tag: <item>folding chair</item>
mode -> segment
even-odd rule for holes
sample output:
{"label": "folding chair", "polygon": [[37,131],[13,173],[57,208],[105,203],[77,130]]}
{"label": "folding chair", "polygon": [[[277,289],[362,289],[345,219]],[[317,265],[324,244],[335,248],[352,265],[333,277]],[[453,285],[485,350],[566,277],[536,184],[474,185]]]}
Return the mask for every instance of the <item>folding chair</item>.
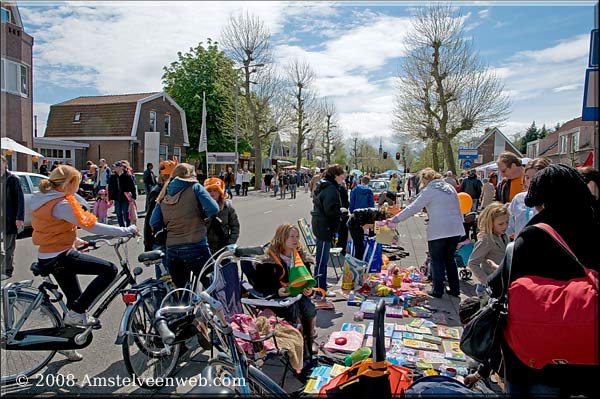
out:
{"label": "folding chair", "polygon": [[[303,237],[307,247],[310,253],[314,256],[316,255],[316,240],[310,226],[305,218],[300,218],[297,223],[300,231]],[[343,272],[343,264],[339,260],[339,255],[341,254],[342,248],[332,247],[329,252],[329,258],[333,266],[336,277],[339,281],[339,275],[337,269],[338,268]]]}

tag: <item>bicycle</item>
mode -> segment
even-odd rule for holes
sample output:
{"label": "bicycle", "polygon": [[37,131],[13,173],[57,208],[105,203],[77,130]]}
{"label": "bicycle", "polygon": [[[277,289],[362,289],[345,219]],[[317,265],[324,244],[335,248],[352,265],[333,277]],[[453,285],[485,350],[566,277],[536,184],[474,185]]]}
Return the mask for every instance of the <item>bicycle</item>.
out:
{"label": "bicycle", "polygon": [[[20,282],[7,284],[1,288],[2,306],[0,306],[0,315],[1,385],[13,383],[21,375],[30,376],[36,373],[50,362],[58,350],[76,350],[89,346],[93,339],[92,329],[100,329],[102,325],[88,326],[69,326],[64,324],[60,311],[64,314],[69,311],[63,299],[63,294],[58,291],[58,286],[51,277],[52,269],[45,270],[35,261],[30,268],[34,276],[43,276],[43,281],[37,288],[33,288],[33,280],[25,280]],[[118,238],[114,243],[106,239],[92,240],[78,249],[97,249],[104,245],[113,247],[117,255],[121,269],[109,286],[95,299],[90,308],[93,317],[98,319],[123,289],[136,284],[136,277],[142,273],[142,268],[138,266],[130,270],[126,246],[122,256],[120,250],[133,236]],[[160,260],[161,256],[154,254],[146,264],[151,265]],[[59,309],[53,305],[58,302]]]}
{"label": "bicycle", "polygon": [[[165,346],[170,346],[179,342],[183,339],[181,329],[182,318],[178,317],[173,320],[169,320],[164,316],[169,314],[184,315],[183,320],[188,323],[192,320],[193,322],[208,323],[215,332],[220,343],[216,357],[209,361],[210,368],[221,381],[229,380],[232,384],[228,387],[234,389],[236,393],[245,395],[288,396],[287,392],[274,381],[249,361],[245,353],[236,341],[235,337],[245,334],[234,331],[226,319],[222,303],[210,296],[220,282],[220,273],[216,272],[210,286],[204,291],[197,293],[187,288],[176,290],[186,292],[189,299],[189,305],[163,306],[155,313],[155,320],[156,328]],[[252,247],[244,248],[228,245],[214,261],[214,268],[220,267],[224,258],[234,258],[238,259],[264,254],[264,247]],[[273,332],[266,336],[254,339],[250,337],[242,337],[256,343],[264,341],[272,337]],[[200,275],[210,266],[210,260],[203,268]]]}

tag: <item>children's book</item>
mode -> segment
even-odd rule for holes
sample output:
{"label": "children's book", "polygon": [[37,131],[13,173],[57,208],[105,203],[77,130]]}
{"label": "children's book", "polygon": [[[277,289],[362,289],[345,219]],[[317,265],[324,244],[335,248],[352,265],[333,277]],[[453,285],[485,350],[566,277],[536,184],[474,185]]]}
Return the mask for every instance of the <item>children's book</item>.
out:
{"label": "children's book", "polygon": [[395,327],[395,331],[399,331],[402,332],[407,331],[407,326],[403,324],[396,324]]}
{"label": "children's book", "polygon": [[[346,353],[351,353],[362,347],[362,344],[364,336],[363,334],[355,331],[338,331],[333,333],[332,332],[328,341],[324,346],[326,350],[331,351],[336,351]],[[342,345],[335,343],[335,339],[344,337],[346,339],[346,343]]]}
{"label": "children's book", "polygon": [[366,329],[365,335],[370,336],[374,335],[373,334],[374,322],[372,321],[370,321]]}
{"label": "children's book", "polygon": [[341,330],[342,331],[354,331],[358,332],[362,334],[365,334],[365,326],[364,324],[350,323],[343,323]]}
{"label": "children's book", "polygon": [[442,338],[456,339],[460,339],[460,331],[458,328],[454,328],[445,326],[437,326],[438,336]]}
{"label": "children's book", "polygon": [[[391,346],[391,338],[389,337],[385,337],[384,340],[384,348],[387,350],[389,350]],[[367,338],[364,346],[372,348],[373,346],[373,336],[368,336]]]}
{"label": "children's book", "polygon": [[386,317],[395,318],[402,318],[403,316],[403,309],[402,307],[394,306],[386,306]]}
{"label": "children's book", "polygon": [[402,339],[392,338],[391,341],[390,351],[399,351],[403,346],[403,341]]}
{"label": "children's book", "polygon": [[418,352],[418,356],[428,362],[435,363],[446,363],[447,361],[445,358],[444,354],[439,352],[434,352],[422,350]]}
{"label": "children's book", "polygon": [[408,356],[412,356],[413,357],[417,356],[418,352],[414,349],[409,348],[404,346],[401,350],[401,354]]}
{"label": "children's book", "polygon": [[432,364],[422,360],[420,360],[416,363],[416,367],[420,369],[429,369],[433,368],[433,366]]}
{"label": "children's book", "polygon": [[403,339],[403,332],[401,331],[394,331],[392,335],[392,339]]}
{"label": "children's book", "polygon": [[418,328],[422,326],[425,320],[424,319],[418,318],[419,319],[415,319],[409,323],[409,326],[414,328]]}
{"label": "children's book", "polygon": [[334,378],[346,370],[348,367],[343,366],[339,364],[335,364],[331,367],[330,376],[332,378]]}
{"label": "children's book", "polygon": [[323,386],[327,384],[329,382],[329,378],[318,377],[316,378],[311,378],[308,380],[304,390],[305,393],[310,394],[318,394]]}
{"label": "children's book", "polygon": [[431,329],[428,327],[421,327],[417,328],[408,326],[407,325],[406,330],[409,332],[421,334],[431,334]]}
{"label": "children's book", "polygon": [[422,339],[423,341],[432,343],[436,344],[440,344],[442,343],[442,339],[440,337],[434,336],[430,334],[423,334],[422,337],[423,337]]}
{"label": "children's book", "polygon": [[321,377],[329,379],[330,377],[332,367],[328,366],[318,366],[313,369],[311,374],[310,374],[309,378],[314,378]]}
{"label": "children's book", "polygon": [[462,361],[466,361],[465,355],[460,349],[460,342],[458,341],[443,340],[442,344],[446,359],[453,360]]}
{"label": "children's book", "polygon": [[432,344],[427,342],[411,339],[403,339],[403,342],[404,346],[411,348],[428,350],[439,351],[439,346],[435,344]]}
{"label": "children's book", "polygon": [[412,306],[414,307],[409,307],[407,310],[410,315],[414,317],[424,318],[428,318],[431,317],[431,311],[419,306]]}
{"label": "children's book", "polygon": [[424,319],[423,325],[421,327],[434,328],[438,327],[437,326],[433,321],[425,320]]}
{"label": "children's book", "polygon": [[371,300],[366,300],[361,304],[360,309],[360,311],[364,313],[364,317],[367,318],[373,318],[376,308],[376,302],[375,302]]}
{"label": "children's book", "polygon": [[387,337],[392,337],[395,327],[395,323],[385,323],[384,326],[384,336]]}

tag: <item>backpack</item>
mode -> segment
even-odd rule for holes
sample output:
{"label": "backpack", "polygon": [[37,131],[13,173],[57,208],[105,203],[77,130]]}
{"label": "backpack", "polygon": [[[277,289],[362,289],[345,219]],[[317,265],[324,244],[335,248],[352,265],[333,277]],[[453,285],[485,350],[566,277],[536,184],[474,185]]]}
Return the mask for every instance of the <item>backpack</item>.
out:
{"label": "backpack", "polygon": [[503,332],[506,342],[522,363],[534,369],[540,369],[550,364],[598,365],[598,330],[597,326],[598,308],[598,273],[583,266],[559,234],[547,224],[539,223],[536,226],[552,236],[555,240],[585,272],[585,276],[564,281],[537,276],[525,276],[515,280],[510,284],[508,292],[508,313],[505,328]]}

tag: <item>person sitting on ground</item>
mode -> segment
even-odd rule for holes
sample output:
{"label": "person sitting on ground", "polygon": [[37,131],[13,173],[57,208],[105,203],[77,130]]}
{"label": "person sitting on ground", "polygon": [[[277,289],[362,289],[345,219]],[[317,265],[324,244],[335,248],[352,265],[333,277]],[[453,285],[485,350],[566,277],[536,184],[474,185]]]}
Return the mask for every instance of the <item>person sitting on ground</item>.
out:
{"label": "person sitting on ground", "polygon": [[[274,295],[278,298],[285,298],[290,296],[289,283],[290,285],[290,267],[302,264],[309,270],[315,263],[314,258],[305,250],[300,241],[300,232],[296,226],[289,224],[281,224],[277,229],[267,249],[265,256],[261,258],[262,262],[256,265],[254,288],[264,295]],[[275,308],[276,314],[294,325],[301,323],[304,337],[313,354],[318,353],[318,347],[314,344],[317,309],[311,299],[313,288],[305,288],[302,292],[302,298],[291,306],[287,308]]]}
{"label": "person sitting on ground", "polygon": [[478,219],[478,235],[472,252],[469,258],[467,265],[475,277],[481,284],[485,284],[490,274],[495,270],[487,260],[490,259],[496,264],[500,263],[504,256],[507,245],[510,241],[506,234],[505,235],[508,225],[509,213],[506,207],[501,202],[493,202],[483,210]]}
{"label": "person sitting on ground", "polygon": [[370,181],[370,177],[365,175],[360,178],[361,184],[352,189],[350,193],[349,211],[351,214],[354,210],[364,208],[370,208],[374,207],[374,201],[373,190],[368,185]]}

